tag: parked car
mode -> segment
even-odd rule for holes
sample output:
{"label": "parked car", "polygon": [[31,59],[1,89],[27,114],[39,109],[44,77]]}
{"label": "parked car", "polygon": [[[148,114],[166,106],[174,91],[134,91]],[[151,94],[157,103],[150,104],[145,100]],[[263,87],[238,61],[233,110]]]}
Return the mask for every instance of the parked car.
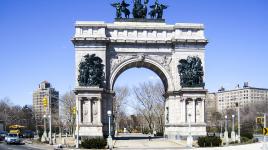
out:
{"label": "parked car", "polygon": [[7,134],[7,132],[5,131],[0,131],[0,141],[4,141]]}
{"label": "parked car", "polygon": [[30,130],[25,130],[23,134],[23,138],[34,138],[34,132]]}
{"label": "parked car", "polygon": [[8,144],[21,144],[21,139],[18,134],[14,134],[10,133],[5,137],[5,142]]}

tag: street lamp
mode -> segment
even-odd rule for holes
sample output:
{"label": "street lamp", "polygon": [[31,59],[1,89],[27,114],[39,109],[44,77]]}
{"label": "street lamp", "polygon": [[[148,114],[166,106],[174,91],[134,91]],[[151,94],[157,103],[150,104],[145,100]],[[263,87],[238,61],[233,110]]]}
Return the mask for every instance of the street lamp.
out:
{"label": "street lamp", "polygon": [[189,118],[188,120],[189,124],[189,134],[187,138],[187,146],[191,148],[192,146],[193,138],[191,134],[191,114],[188,114]]}
{"label": "street lamp", "polygon": [[[48,118],[49,118],[49,143],[50,145],[53,145],[53,143],[52,143],[52,116],[51,116],[51,110],[50,110],[50,114],[48,115]],[[51,109],[51,108],[50,108]]]}
{"label": "street lamp", "polygon": [[74,111],[76,114],[76,123],[77,121],[76,126],[77,130],[76,128],[77,132],[77,136],[76,145],[76,149],[80,148],[79,147],[79,111],[76,109],[79,107],[75,107],[74,110]]}
{"label": "street lamp", "polygon": [[241,142],[240,139],[240,110],[239,105],[240,104],[236,103],[237,112],[238,124],[238,134],[237,139],[239,143]]}
{"label": "street lamp", "polygon": [[47,141],[47,137],[46,126],[46,116],[47,118],[46,114],[43,116],[44,120],[44,130],[41,140],[41,142],[46,142]]}
{"label": "street lamp", "polygon": [[112,143],[111,130],[111,117],[112,113],[111,110],[108,110],[107,112],[109,123],[109,130],[108,143],[109,149],[112,149]]}
{"label": "street lamp", "polygon": [[235,139],[236,141],[235,136],[234,123],[235,122],[234,117],[235,119],[235,115],[232,115],[232,127],[231,138],[234,143]]}
{"label": "street lamp", "polygon": [[229,141],[228,136],[228,131],[227,126],[228,122],[227,118],[228,119],[227,115],[225,115],[225,127],[224,138],[226,145],[230,144],[227,142],[229,142],[228,139]]}

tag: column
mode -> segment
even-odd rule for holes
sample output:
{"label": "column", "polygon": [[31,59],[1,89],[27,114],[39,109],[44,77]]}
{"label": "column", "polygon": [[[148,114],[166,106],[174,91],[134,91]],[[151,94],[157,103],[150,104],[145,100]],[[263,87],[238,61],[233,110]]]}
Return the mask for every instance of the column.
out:
{"label": "column", "polygon": [[205,103],[204,105],[205,100],[204,99],[200,99],[202,100],[201,104],[202,102],[201,108],[202,112],[201,110],[201,120],[203,124],[205,121],[204,117],[205,119]]}
{"label": "column", "polygon": [[181,105],[181,109],[180,107],[181,111],[180,113],[181,115],[181,119],[180,117],[181,122],[185,122],[183,121],[184,119],[183,114],[184,116],[183,111],[184,113],[183,109],[184,111],[183,103],[184,105],[183,100],[180,101]]}
{"label": "column", "polygon": [[92,108],[91,99],[88,99],[88,106],[89,116],[88,117],[89,123],[92,123]]}
{"label": "column", "polygon": [[98,124],[101,124],[102,123],[101,118],[102,118],[101,105],[101,98],[98,98],[98,116],[99,114],[98,119]]}
{"label": "column", "polygon": [[196,107],[195,102],[196,102],[194,98],[192,101],[192,122],[194,122],[195,124],[196,120]]}
{"label": "column", "polygon": [[183,119],[184,121],[182,122],[187,123],[186,120],[187,111],[186,106],[186,101],[187,100],[183,99]]}

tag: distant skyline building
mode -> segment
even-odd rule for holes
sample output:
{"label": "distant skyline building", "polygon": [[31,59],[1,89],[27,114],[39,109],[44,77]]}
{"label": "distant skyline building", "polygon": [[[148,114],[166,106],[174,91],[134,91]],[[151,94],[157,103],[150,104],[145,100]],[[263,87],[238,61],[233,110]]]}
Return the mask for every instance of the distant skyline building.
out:
{"label": "distant skyline building", "polygon": [[262,88],[250,87],[248,83],[246,82],[245,82],[243,87],[240,87],[238,84],[237,87],[235,89],[231,90],[226,90],[223,88],[220,89],[216,94],[217,104],[217,108],[219,112],[223,112],[227,109],[233,109],[236,107],[236,103],[238,103],[240,107],[244,107],[244,106],[252,104],[263,101],[268,101],[268,89],[264,88]]}
{"label": "distant skyline building", "polygon": [[[45,114],[49,114],[49,110],[51,107],[52,119],[53,120],[58,119],[59,117],[59,92],[54,89],[49,82],[45,81],[44,81],[40,83],[38,89],[35,90],[33,94],[33,108],[35,115],[36,120],[39,126]],[[46,109],[43,105],[43,101],[44,97],[46,97],[48,101],[48,104]]]}

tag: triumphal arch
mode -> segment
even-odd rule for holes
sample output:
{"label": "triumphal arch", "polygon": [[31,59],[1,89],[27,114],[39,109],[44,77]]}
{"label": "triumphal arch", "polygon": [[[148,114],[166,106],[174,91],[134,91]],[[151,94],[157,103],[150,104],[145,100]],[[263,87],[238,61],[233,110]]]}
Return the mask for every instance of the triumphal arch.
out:
{"label": "triumphal arch", "polygon": [[112,105],[115,95],[113,90],[115,81],[120,74],[129,68],[138,67],[145,67],[155,72],[161,79],[164,85],[166,91],[165,98],[165,135],[169,138],[174,138],[178,136],[187,137],[189,133],[188,124],[190,120],[192,125],[191,132],[192,136],[201,136],[206,135],[205,112],[205,101],[207,91],[203,80],[205,71],[204,67],[205,63],[205,48],[207,41],[204,35],[204,24],[186,23],[167,24],[163,18],[158,17],[149,19],[141,18],[124,18],[117,12],[117,17],[113,23],[109,23],[93,21],[77,21],[75,25],[75,34],[72,41],[75,48],[76,84],[75,90],[76,96],[76,104],[79,116],[79,135],[86,137],[104,136],[108,134],[108,120],[107,111],[113,109]]}

